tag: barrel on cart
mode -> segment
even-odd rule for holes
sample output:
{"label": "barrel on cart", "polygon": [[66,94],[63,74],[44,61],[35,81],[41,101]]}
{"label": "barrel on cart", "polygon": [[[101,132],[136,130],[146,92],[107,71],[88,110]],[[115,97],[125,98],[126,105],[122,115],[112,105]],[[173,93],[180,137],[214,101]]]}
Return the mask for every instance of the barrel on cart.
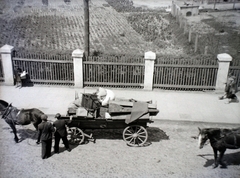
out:
{"label": "barrel on cart", "polygon": [[70,143],[79,144],[83,143],[86,137],[93,139],[92,134],[89,135],[83,132],[88,129],[123,129],[123,140],[130,146],[143,146],[146,142],[148,138],[148,133],[146,129],[148,127],[146,123],[153,123],[151,116],[156,116],[159,111],[156,105],[146,101],[138,101],[131,99],[117,99],[114,101],[110,101],[108,107],[102,107],[96,96],[93,94],[83,94],[82,99],[81,107],[80,107],[74,111],[72,110],[68,111],[68,115],[60,118],[63,119],[70,119],[71,116],[72,122],[68,125],[69,135],[69,139]]}

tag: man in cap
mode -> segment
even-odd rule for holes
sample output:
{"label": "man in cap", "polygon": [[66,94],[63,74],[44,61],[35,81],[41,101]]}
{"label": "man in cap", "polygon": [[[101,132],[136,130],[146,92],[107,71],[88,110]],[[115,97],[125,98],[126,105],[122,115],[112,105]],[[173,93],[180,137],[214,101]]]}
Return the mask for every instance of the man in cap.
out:
{"label": "man in cap", "polygon": [[47,122],[47,120],[48,116],[44,114],[41,117],[42,121],[43,122],[38,125],[38,135],[37,144],[39,144],[41,139],[42,147],[42,159],[46,159],[50,157],[51,155],[52,138],[52,133],[55,131],[53,125],[49,122]]}
{"label": "man in cap", "polygon": [[237,92],[236,77],[231,74],[233,73],[230,73],[226,83],[225,90],[225,94],[222,96],[218,98],[221,100],[226,98],[229,100],[226,102],[227,104],[234,101],[236,102],[240,102],[239,101],[236,95]]}
{"label": "man in cap", "polygon": [[69,146],[69,143],[67,137],[68,134],[66,129],[66,125],[67,125],[72,122],[72,117],[71,115],[70,120],[61,119],[61,116],[58,112],[54,117],[58,119],[53,123],[53,125],[56,129],[56,131],[54,135],[55,136],[55,140],[54,151],[55,153],[59,153],[59,143],[61,138],[63,142],[63,144],[65,145],[66,151],[67,149],[70,153],[71,150]]}
{"label": "man in cap", "polygon": [[101,102],[102,106],[107,106],[109,103],[109,101],[115,100],[115,96],[114,92],[108,89],[105,89],[101,87],[99,87],[96,92],[96,94],[100,102]]}
{"label": "man in cap", "polygon": [[16,89],[17,87],[22,88],[22,81],[21,77],[22,69],[20,68],[16,65],[15,64],[14,73],[14,77],[16,85]]}

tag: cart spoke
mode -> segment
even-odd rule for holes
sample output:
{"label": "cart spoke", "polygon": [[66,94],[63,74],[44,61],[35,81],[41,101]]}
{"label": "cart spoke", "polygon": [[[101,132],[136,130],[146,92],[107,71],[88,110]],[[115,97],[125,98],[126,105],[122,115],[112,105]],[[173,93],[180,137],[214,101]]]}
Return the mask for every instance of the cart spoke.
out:
{"label": "cart spoke", "polygon": [[126,137],[126,141],[127,140],[134,137],[132,135],[128,137]]}
{"label": "cart spoke", "polygon": [[145,140],[143,140],[139,137],[138,136],[138,141],[139,139],[142,144],[144,141]]}
{"label": "cart spoke", "polygon": [[133,129],[125,131],[131,134],[135,133],[134,132],[134,130]]}
{"label": "cart spoke", "polygon": [[133,137],[127,142],[131,143],[134,139]]}

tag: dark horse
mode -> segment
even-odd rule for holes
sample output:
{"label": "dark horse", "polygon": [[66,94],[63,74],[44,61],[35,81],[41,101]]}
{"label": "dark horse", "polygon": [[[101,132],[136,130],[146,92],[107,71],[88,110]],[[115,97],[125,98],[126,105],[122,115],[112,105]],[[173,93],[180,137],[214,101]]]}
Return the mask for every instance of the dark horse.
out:
{"label": "dark horse", "polygon": [[[218,167],[219,163],[222,167],[226,167],[227,166],[222,160],[223,157],[226,150],[227,149],[236,149],[240,148],[240,128],[230,129],[210,128],[206,128],[202,129],[198,128],[199,129],[198,144],[198,145],[200,149],[203,148],[204,145],[209,138],[210,142],[210,143],[213,149],[214,154],[214,158],[215,162],[213,166],[213,168],[214,168]],[[218,161],[218,151],[220,152],[219,159]]]}
{"label": "dark horse", "polygon": [[0,111],[2,115],[2,119],[4,119],[9,125],[12,129],[15,137],[14,138],[15,142],[18,143],[19,139],[17,135],[16,125],[27,125],[31,123],[33,123],[33,124],[37,131],[38,129],[38,125],[42,122],[41,117],[44,113],[38,109],[34,108],[30,109],[22,109],[20,110],[3,100],[0,100]]}

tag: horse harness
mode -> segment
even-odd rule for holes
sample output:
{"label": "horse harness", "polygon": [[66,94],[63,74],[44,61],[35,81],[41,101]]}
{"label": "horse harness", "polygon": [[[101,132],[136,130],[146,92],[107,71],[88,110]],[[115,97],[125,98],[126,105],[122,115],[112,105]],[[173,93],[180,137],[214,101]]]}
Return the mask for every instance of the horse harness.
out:
{"label": "horse harness", "polygon": [[[237,143],[237,136],[236,135],[240,133],[236,131],[233,131],[227,134],[220,134],[220,136],[219,140],[218,140],[215,138],[216,143],[217,141],[221,141],[222,141],[222,142],[224,145],[225,146],[231,147],[238,148]],[[233,137],[234,142],[233,145],[228,144],[224,141],[226,140],[222,140],[226,137],[229,136],[232,135]]]}
{"label": "horse harness", "polygon": [[[2,120],[3,118],[6,122],[11,121],[14,125],[14,120],[11,114],[9,119],[9,114],[11,113],[13,106],[12,108],[11,104],[9,105],[8,106],[4,112],[2,116]],[[19,111],[16,116],[18,116],[20,112],[21,111]]]}

